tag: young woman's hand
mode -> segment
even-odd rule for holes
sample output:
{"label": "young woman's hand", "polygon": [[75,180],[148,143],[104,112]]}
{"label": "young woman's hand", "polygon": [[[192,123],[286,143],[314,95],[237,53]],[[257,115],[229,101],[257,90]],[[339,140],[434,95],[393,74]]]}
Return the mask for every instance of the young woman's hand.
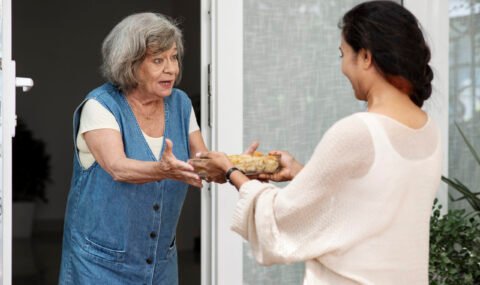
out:
{"label": "young woman's hand", "polygon": [[276,150],[269,153],[271,155],[276,155],[280,156],[280,169],[278,172],[271,174],[259,174],[258,177],[259,180],[267,181],[269,180],[277,182],[288,181],[292,180],[304,166],[298,162],[289,152]]}
{"label": "young woman's hand", "polygon": [[253,141],[250,145],[243,153],[244,154],[252,155],[256,150],[259,146],[259,142],[257,141]]}
{"label": "young woman's hand", "polygon": [[166,139],[165,142],[166,143],[164,152],[158,166],[160,171],[165,178],[182,181],[196,187],[201,188],[202,184],[200,177],[194,171],[193,173],[194,168],[190,164],[183,161],[179,160],[174,156],[173,151],[173,144],[170,139]]}

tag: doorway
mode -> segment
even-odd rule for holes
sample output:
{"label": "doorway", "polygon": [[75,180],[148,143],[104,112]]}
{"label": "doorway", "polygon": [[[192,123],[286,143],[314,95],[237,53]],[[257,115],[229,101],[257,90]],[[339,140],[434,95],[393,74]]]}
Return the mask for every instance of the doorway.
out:
{"label": "doorway", "polygon": [[[200,1],[177,0],[157,1],[140,0],[136,1],[67,1],[55,0],[49,1],[17,0],[13,3],[13,59],[17,62],[17,74],[23,74],[34,79],[36,85],[29,93],[19,93],[17,97],[17,115],[32,132],[35,138],[44,141],[50,160],[51,182],[47,184],[46,193],[47,203],[37,201],[33,226],[33,234],[31,238],[13,238],[13,284],[56,284],[59,270],[64,212],[71,178],[73,153],[72,140],[72,119],[73,111],[89,91],[103,83],[99,68],[101,61],[100,47],[104,38],[117,22],[131,13],[150,11],[162,13],[178,20],[184,34],[185,46],[185,55],[183,65],[183,78],[179,88],[183,90],[190,96],[200,126]],[[189,192],[185,201],[177,232],[177,245],[179,252],[179,270],[180,284],[200,284],[200,192],[195,189]],[[13,212],[14,219],[18,213]]]}

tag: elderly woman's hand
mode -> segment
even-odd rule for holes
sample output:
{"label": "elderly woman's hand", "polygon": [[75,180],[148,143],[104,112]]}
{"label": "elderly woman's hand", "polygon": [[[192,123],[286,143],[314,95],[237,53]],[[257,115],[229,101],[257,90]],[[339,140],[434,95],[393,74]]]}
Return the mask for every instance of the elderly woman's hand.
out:
{"label": "elderly woman's hand", "polygon": [[259,174],[257,178],[260,180],[266,181],[270,180],[276,182],[289,181],[293,179],[303,167],[291,154],[285,151],[280,151],[272,151],[268,154],[272,155],[276,155],[280,156],[280,169],[278,172],[271,174]]}
{"label": "elderly woman's hand", "polygon": [[201,171],[208,174],[204,179],[208,182],[225,183],[226,181],[225,175],[228,169],[234,166],[225,153],[211,151],[213,152],[200,152],[196,154],[196,158],[201,158],[199,159],[193,159],[188,162],[193,165],[195,169],[201,169]]}
{"label": "elderly woman's hand", "polygon": [[200,177],[194,171],[193,173],[194,168],[189,164],[183,161],[177,159],[172,152],[173,144],[170,139],[166,139],[165,142],[166,143],[164,152],[160,161],[159,162],[159,169],[166,178],[175,180],[182,181],[196,187],[201,188],[202,184]]}
{"label": "elderly woman's hand", "polygon": [[[194,166],[195,169],[200,170],[204,173],[208,173],[204,178],[208,182],[225,183],[226,179],[225,175],[227,170],[234,166],[230,161],[225,153],[219,152],[200,152],[196,154],[196,158],[201,158],[200,160],[196,159],[190,160],[189,163]],[[259,142],[255,141],[244,151],[244,154],[253,154],[259,146]]]}

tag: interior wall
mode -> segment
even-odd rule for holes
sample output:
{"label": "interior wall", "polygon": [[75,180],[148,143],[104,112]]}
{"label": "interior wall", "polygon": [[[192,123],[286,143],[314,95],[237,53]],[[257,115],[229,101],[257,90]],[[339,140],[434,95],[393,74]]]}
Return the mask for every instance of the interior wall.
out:
{"label": "interior wall", "polygon": [[[104,38],[117,22],[126,16],[136,12],[152,11],[183,19],[181,27],[184,31],[186,51],[183,80],[180,87],[192,97],[192,101],[200,101],[194,96],[199,96],[200,84],[200,38],[199,3],[189,3],[185,0],[177,1],[170,0],[166,1],[129,0],[77,1],[54,0],[46,1],[24,0],[14,0],[13,5],[13,57],[16,62],[18,76],[34,78],[35,87],[29,93],[22,93],[19,88],[17,96],[17,115],[24,120],[29,128],[33,130],[35,137],[45,141],[47,150],[51,158],[51,172],[52,180],[47,189],[48,204],[39,203],[36,212],[36,221],[63,221],[65,206],[70,184],[73,154],[72,133],[72,116],[75,109],[88,92],[104,82],[100,75],[99,68],[101,61],[100,47]],[[200,232],[200,199],[197,191],[190,191],[186,201],[179,230],[179,248],[190,248],[194,243],[186,238]]]}

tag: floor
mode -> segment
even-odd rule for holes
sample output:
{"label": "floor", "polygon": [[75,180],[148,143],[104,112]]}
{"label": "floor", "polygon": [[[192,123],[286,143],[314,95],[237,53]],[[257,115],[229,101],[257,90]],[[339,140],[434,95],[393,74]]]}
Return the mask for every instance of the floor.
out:
{"label": "floor", "polygon": [[[13,274],[13,285],[51,285],[58,284],[58,278],[61,249],[61,234],[56,234],[50,233],[48,234],[36,235],[31,239],[13,239],[13,262],[12,266]],[[200,284],[200,254],[196,251],[179,251],[178,255],[179,261],[179,273],[180,285],[196,285]]]}

